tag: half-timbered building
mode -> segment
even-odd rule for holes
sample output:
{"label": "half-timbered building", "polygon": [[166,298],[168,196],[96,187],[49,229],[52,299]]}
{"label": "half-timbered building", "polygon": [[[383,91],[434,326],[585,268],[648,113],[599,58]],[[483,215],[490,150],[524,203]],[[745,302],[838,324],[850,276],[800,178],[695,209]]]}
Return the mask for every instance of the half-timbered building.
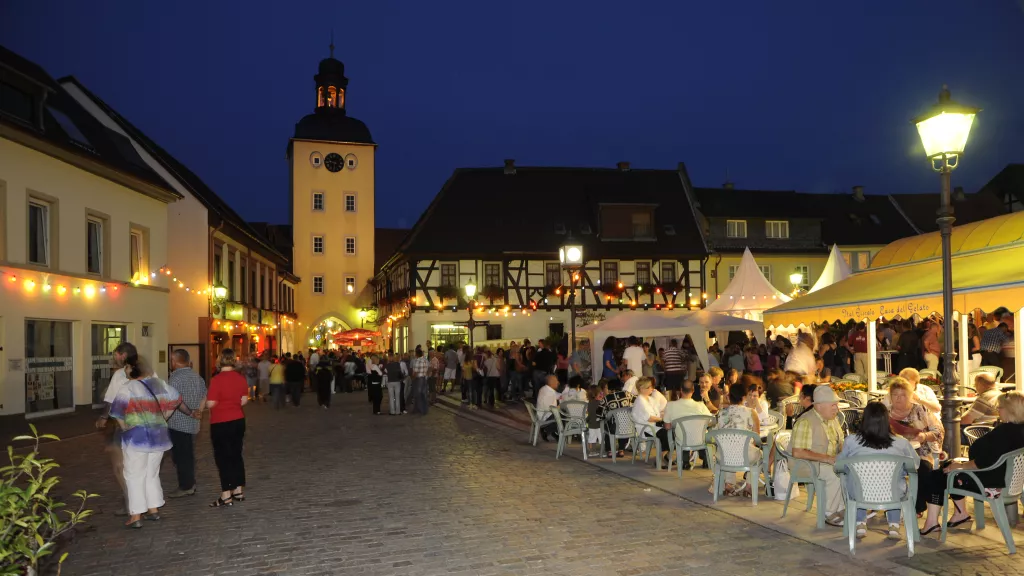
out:
{"label": "half-timbered building", "polygon": [[[400,352],[421,345],[468,340],[469,305],[474,303],[475,342],[536,339],[570,331],[570,300],[575,299],[578,326],[620,313],[663,313],[700,307],[706,294],[703,280],[709,252],[694,211],[689,180],[682,164],[675,170],[637,170],[622,162],[615,168],[549,168],[517,167],[510,159],[504,167],[457,169],[375,277],[375,300],[388,346]],[[558,249],[570,238],[583,245],[585,262],[576,279],[559,265]],[[478,287],[474,299],[468,299],[464,289],[469,283]]]}

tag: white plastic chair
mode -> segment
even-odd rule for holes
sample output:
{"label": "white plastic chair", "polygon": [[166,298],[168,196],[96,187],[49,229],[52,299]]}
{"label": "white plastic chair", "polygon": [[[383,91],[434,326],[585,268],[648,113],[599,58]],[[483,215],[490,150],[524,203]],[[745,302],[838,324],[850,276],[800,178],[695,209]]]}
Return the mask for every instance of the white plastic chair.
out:
{"label": "white plastic chair", "polygon": [[843,395],[844,399],[849,403],[851,407],[862,408],[867,405],[867,395],[865,392],[857,390],[844,390]]}
{"label": "white plastic chair", "polygon": [[857,383],[866,383],[865,377],[853,372],[851,372],[844,375],[843,380],[845,381]]}
{"label": "white plastic chair", "polygon": [[529,433],[528,440],[533,446],[537,445],[538,438],[541,425],[537,411],[533,404],[529,402],[524,403],[531,420],[531,427]]}
{"label": "white plastic chair", "polygon": [[708,432],[708,443],[714,445],[713,470],[713,501],[717,504],[718,497],[724,488],[727,473],[745,472],[752,487],[751,491],[753,506],[757,505],[759,488],[758,483],[761,466],[761,455],[758,451],[756,457],[751,457],[750,446],[761,448],[762,444],[760,436],[753,431],[738,429],[717,429]]}
{"label": "white plastic chair", "polygon": [[[684,464],[681,452],[687,451],[692,452],[703,450],[707,451],[706,436],[708,428],[714,420],[713,416],[694,415],[681,417],[670,422],[669,437],[669,452],[675,451],[678,475],[681,479]],[[676,429],[682,433],[682,443],[677,442]]]}
{"label": "white plastic chair", "polygon": [[793,487],[798,484],[805,484],[807,491],[807,503],[805,511],[809,511],[814,504],[815,498],[817,492],[817,506],[816,525],[818,529],[823,529],[825,525],[825,496],[824,481],[819,478],[815,467],[810,461],[796,458],[776,441],[774,445],[777,461],[780,457],[787,460],[790,476],[790,480],[781,518],[786,516],[793,491]]}
{"label": "white plastic chair", "polygon": [[[611,411],[605,415],[605,432],[609,440],[609,449],[612,455],[612,462],[616,463],[617,444],[617,440],[622,439],[627,439],[632,440],[635,435],[635,427],[632,418],[632,407],[622,407]],[[615,433],[612,433],[608,423],[613,422],[615,426]]]}
{"label": "white plastic chair", "polygon": [[[1005,454],[990,467],[976,470],[956,470],[947,474],[947,484],[942,512],[939,522],[942,528],[940,541],[945,543],[947,527],[949,500],[950,495],[959,495],[971,497],[975,504],[974,519],[978,530],[983,529],[985,524],[984,511],[985,503],[989,504],[996,522],[1004,538],[1010,554],[1015,554],[1016,550],[1012,531],[1006,513],[1006,506],[1020,500],[1024,503],[1024,447]],[[1004,486],[997,495],[989,496],[976,474],[978,472],[994,471],[1005,464]],[[958,488],[954,485],[957,475],[967,475],[981,488],[981,493],[965,488]]]}
{"label": "white plastic chair", "polygon": [[558,405],[564,420],[578,421],[579,425],[582,429],[586,429],[586,423],[588,403],[576,400],[562,402]]}
{"label": "white plastic chair", "polygon": [[581,425],[581,421],[573,419],[564,420],[558,406],[551,406],[550,408],[558,434],[558,442],[556,452],[556,459],[558,459],[563,453],[568,440],[571,436],[577,435],[581,437],[581,442],[584,462],[588,459],[587,446],[585,441],[586,427]]}
{"label": "white plastic chair", "polygon": [[1003,375],[1003,368],[996,366],[987,365],[985,366],[981,366],[976,370],[969,372],[969,384],[973,384],[976,376],[982,373],[987,373],[992,374],[996,382],[1000,382]]}
{"label": "white plastic chair", "polygon": [[914,556],[914,543],[920,539],[915,508],[915,502],[917,495],[917,470],[912,458],[883,454],[872,454],[841,459],[836,462],[835,467],[837,473],[847,478],[846,485],[848,489],[844,527],[844,535],[848,535],[851,555],[855,553],[856,529],[855,529],[857,509],[876,510],[900,509],[907,534],[908,557]]}

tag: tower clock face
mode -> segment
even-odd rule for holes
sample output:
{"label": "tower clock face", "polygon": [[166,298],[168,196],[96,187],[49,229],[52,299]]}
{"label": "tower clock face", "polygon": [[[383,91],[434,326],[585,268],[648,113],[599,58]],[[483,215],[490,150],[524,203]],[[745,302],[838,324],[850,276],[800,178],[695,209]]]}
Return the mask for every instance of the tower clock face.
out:
{"label": "tower clock face", "polygon": [[324,165],[330,172],[338,172],[343,169],[344,165],[343,157],[336,153],[329,153],[324,160]]}

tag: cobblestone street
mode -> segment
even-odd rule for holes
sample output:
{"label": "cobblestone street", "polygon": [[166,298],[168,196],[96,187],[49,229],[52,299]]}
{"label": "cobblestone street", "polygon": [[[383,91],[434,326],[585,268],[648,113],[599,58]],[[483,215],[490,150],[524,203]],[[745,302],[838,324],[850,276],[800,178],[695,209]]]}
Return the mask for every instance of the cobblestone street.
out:
{"label": "cobblestone street", "polygon": [[[147,524],[143,530],[126,530],[110,512],[117,507],[116,488],[97,437],[92,436],[49,445],[43,452],[59,460],[66,490],[83,488],[103,494],[89,530],[77,535],[63,574],[241,575],[472,574],[618,575],[667,574],[885,574],[852,558],[684,500],[573,459],[555,460],[548,451],[526,446],[521,435],[512,436],[435,408],[429,416],[373,417],[362,394],[335,395],[335,406],[324,412],[306,395],[303,407],[275,413],[265,405],[250,407],[246,442],[247,500],[228,509],[208,509],[218,490],[206,430],[199,438],[200,495],[167,503],[160,522]],[[173,489],[174,472],[168,456],[163,465],[164,488]]]}

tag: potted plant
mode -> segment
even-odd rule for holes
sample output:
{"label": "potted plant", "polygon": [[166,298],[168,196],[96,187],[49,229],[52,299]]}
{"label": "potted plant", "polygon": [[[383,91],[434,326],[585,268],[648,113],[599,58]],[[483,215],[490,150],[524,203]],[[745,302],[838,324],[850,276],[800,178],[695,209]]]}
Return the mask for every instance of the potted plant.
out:
{"label": "potted plant", "polygon": [[482,297],[492,301],[504,299],[505,293],[504,289],[500,286],[494,285],[485,285],[480,293]]}
{"label": "potted plant", "polygon": [[447,285],[443,285],[436,288],[436,294],[439,299],[444,300],[454,299],[458,298],[460,294],[458,290],[455,286]]}

